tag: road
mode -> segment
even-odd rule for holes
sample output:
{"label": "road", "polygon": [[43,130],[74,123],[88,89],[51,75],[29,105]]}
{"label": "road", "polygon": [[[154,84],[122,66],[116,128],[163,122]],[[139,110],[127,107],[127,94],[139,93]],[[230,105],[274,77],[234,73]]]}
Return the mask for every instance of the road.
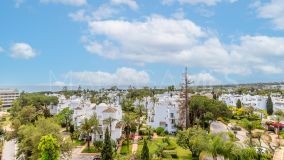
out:
{"label": "road", "polygon": [[7,141],[4,142],[3,150],[2,159],[3,160],[16,160],[16,152],[17,148],[16,141],[14,138],[13,140]]}

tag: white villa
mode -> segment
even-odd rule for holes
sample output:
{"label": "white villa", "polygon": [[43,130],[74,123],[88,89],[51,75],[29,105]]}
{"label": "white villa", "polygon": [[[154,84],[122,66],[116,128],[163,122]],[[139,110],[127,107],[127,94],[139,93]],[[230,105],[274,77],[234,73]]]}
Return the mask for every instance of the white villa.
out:
{"label": "white villa", "polygon": [[159,95],[155,98],[158,98],[158,102],[155,104],[154,105],[151,101],[148,105],[149,106],[148,111],[147,124],[152,127],[155,128],[162,127],[167,131],[170,133],[174,133],[177,131],[176,124],[178,124],[178,108],[179,110],[178,104],[179,96],[177,95],[173,95],[172,97],[168,94],[162,94],[160,95]]}
{"label": "white villa", "polygon": [[[104,132],[106,128],[107,127],[111,126],[111,139],[116,140],[121,137],[122,133],[122,127],[119,122],[121,121],[122,117],[122,113],[121,106],[117,104],[108,104],[102,103],[98,105],[91,103],[89,99],[82,97],[73,96],[68,99],[67,99],[62,95],[54,95],[58,97],[59,101],[58,105],[54,105],[50,106],[50,111],[53,115],[57,114],[63,109],[67,107],[68,107],[74,111],[73,117],[73,121],[74,121],[76,126],[80,126],[86,118],[89,118],[95,114],[96,114],[99,121],[99,133],[95,135],[92,135],[93,139],[99,140],[103,140],[104,136]],[[110,118],[113,120],[112,121],[111,125],[107,123],[106,122],[105,120]]]}
{"label": "white villa", "polygon": [[[250,95],[240,95],[228,94],[224,94],[219,97],[219,100],[224,102],[225,103],[229,106],[236,106],[238,99],[241,101],[243,106],[251,106],[258,109],[266,109],[267,96],[255,95],[254,96]],[[284,110],[284,98],[281,96],[272,94],[271,97],[273,103],[274,109],[277,109]]]}

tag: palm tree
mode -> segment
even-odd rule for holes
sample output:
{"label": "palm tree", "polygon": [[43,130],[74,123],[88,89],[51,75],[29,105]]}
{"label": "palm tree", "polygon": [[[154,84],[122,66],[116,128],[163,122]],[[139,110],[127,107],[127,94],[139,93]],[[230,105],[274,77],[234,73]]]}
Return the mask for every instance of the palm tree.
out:
{"label": "palm tree", "polygon": [[95,113],[90,119],[92,127],[92,131],[94,134],[96,139],[96,137],[97,132],[99,132],[99,119],[98,121],[97,117]]}
{"label": "palm tree", "polygon": [[143,112],[144,106],[140,104],[140,105],[137,106],[136,111],[138,122],[138,131],[140,129],[141,125],[141,117],[143,116]]}
{"label": "palm tree", "polygon": [[243,119],[242,123],[244,128],[248,131],[249,139],[249,144],[252,148],[252,130],[254,130],[256,126],[255,122],[247,120],[248,119]]}
{"label": "palm tree", "polygon": [[111,138],[112,127],[112,123],[118,119],[115,119],[111,117],[108,118],[104,120],[105,121],[103,122],[109,126],[110,136]]}
{"label": "palm tree", "polygon": [[91,139],[90,135],[92,132],[92,124],[90,120],[89,119],[85,119],[81,125],[81,127],[80,125],[82,131],[86,137],[87,145],[89,151],[90,148],[90,143]]}
{"label": "palm tree", "polygon": [[129,142],[130,130],[131,126],[133,123],[133,119],[127,114],[128,115],[124,115],[121,122],[123,124],[124,132],[125,130],[125,135],[127,142],[127,146],[128,152],[129,154]]}
{"label": "palm tree", "polygon": [[151,100],[153,104],[153,108],[155,108],[156,103],[160,100],[154,96],[151,98]]}
{"label": "palm tree", "polygon": [[218,155],[223,155],[225,152],[225,147],[224,147],[226,143],[224,139],[220,136],[219,135],[212,137],[208,144],[206,151],[212,155],[213,159],[213,160],[217,160]]}

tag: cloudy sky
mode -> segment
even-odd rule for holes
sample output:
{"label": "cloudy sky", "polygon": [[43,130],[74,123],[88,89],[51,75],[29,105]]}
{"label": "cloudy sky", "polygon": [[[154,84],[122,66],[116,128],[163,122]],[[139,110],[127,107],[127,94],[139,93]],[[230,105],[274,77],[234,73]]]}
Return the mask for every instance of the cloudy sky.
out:
{"label": "cloudy sky", "polygon": [[11,85],[30,85],[51,84],[60,86],[71,84],[91,85],[95,86],[108,85],[158,85],[180,84],[185,65],[189,67],[189,74],[196,85],[209,84],[221,84],[284,81],[284,0],[254,0],[250,1],[238,0],[0,0],[0,86]]}

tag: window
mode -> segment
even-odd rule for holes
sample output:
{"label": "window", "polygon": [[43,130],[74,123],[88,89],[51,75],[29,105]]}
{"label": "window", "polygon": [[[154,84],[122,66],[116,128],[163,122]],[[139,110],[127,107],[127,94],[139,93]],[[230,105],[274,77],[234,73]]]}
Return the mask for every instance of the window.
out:
{"label": "window", "polygon": [[174,118],[174,113],[170,113],[170,117],[173,118]]}
{"label": "window", "polygon": [[171,121],[171,124],[175,124],[175,120],[173,118]]}

